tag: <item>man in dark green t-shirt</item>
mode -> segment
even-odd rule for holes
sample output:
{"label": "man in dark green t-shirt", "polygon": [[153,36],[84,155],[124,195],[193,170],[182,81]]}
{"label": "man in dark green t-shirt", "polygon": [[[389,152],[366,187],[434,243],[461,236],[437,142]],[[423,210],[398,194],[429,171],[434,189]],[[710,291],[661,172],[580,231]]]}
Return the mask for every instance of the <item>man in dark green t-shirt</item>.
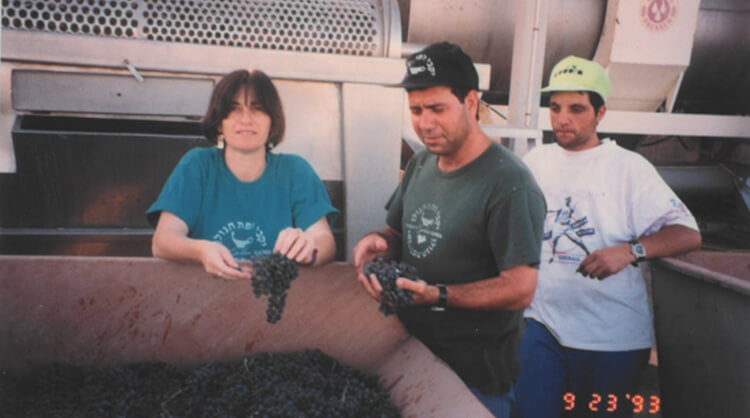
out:
{"label": "man in dark green t-shirt", "polygon": [[513,385],[519,370],[518,353],[522,312],[534,296],[546,205],[541,192],[528,169],[515,155],[490,139],[482,132],[476,117],[479,103],[477,73],[471,60],[458,46],[445,42],[431,45],[410,57],[406,63],[407,73],[401,85],[407,89],[413,127],[426,148],[415,155],[407,166],[402,180],[387,204],[386,229],[364,236],[353,250],[353,261],[359,272],[359,282],[372,297],[379,300],[381,287],[375,277],[364,277],[363,265],[376,257],[397,258],[417,267],[420,282],[399,278],[397,285],[413,292],[417,306],[398,309],[398,316],[408,330],[450,366],[486,406],[498,416],[509,416],[513,398]]}

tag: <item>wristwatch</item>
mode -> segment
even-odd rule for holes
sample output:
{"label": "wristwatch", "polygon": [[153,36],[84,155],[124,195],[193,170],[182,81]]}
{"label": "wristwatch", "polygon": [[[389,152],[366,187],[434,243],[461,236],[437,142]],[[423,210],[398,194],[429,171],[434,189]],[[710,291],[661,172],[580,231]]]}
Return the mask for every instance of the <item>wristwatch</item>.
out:
{"label": "wristwatch", "polygon": [[435,284],[439,291],[439,296],[438,300],[435,305],[431,307],[431,310],[439,312],[445,310],[447,306],[447,289],[444,284]]}
{"label": "wristwatch", "polygon": [[629,241],[631,254],[635,257],[635,261],[632,264],[635,266],[640,262],[646,259],[646,251],[642,244],[636,240]]}

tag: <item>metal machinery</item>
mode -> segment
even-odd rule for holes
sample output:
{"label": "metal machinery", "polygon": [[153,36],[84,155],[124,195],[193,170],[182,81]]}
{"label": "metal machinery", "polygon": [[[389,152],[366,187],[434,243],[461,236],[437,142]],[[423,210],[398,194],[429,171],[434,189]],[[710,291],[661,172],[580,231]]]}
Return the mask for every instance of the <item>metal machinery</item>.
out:
{"label": "metal machinery", "polygon": [[220,76],[238,68],[260,68],[276,80],[287,113],[288,133],[279,151],[299,153],[309,160],[326,184],[336,206],[346,211],[334,228],[342,260],[349,246],[378,221],[370,201],[383,202],[397,181],[403,93],[389,86],[400,79],[403,65],[400,59],[401,36],[397,3],[390,1],[142,1],[3,1],[0,133],[0,195],[0,233],[3,253],[150,255],[150,230],[144,219],[144,210],[151,204],[182,153],[202,143],[198,121],[206,108],[211,89]]}
{"label": "metal machinery", "polygon": [[[261,68],[278,82],[290,122],[287,138],[279,151],[300,153],[312,163],[345,215],[335,227],[342,260],[361,234],[379,226],[383,203],[397,181],[401,137],[417,145],[403,109],[403,92],[390,86],[402,78],[402,56],[429,42],[448,39],[460,44],[479,64],[485,100],[493,105],[484,129],[520,154],[550,133],[545,108],[539,106],[538,90],[554,62],[570,53],[595,58],[607,67],[615,85],[608,115],[600,129],[665,166],[661,171],[700,217],[705,232],[718,232],[716,246],[747,248],[747,170],[750,103],[748,18],[750,6],[742,0],[534,1],[329,0],[143,1],[84,0],[34,1],[3,1],[0,82],[0,178],[0,253],[147,255],[150,232],[143,215],[184,150],[202,143],[198,123],[216,78],[236,68]],[[648,19],[648,7],[667,13]]]}
{"label": "metal machinery", "polygon": [[[538,91],[554,63],[570,53],[594,59],[608,68],[614,87],[608,113],[598,130],[650,159],[699,219],[706,247],[731,251],[750,248],[750,36],[750,3],[744,0],[314,0],[48,0],[2,0],[0,94],[0,254],[148,256],[151,231],[143,216],[179,158],[189,147],[205,144],[198,125],[213,85],[220,76],[238,68],[260,68],[271,76],[280,90],[288,119],[288,134],[279,151],[299,153],[312,163],[344,216],[334,227],[341,261],[347,259],[353,244],[366,232],[383,226],[383,205],[398,180],[402,142],[419,146],[408,122],[404,91],[393,87],[403,76],[403,56],[425,44],[446,39],[460,44],[476,61],[486,106],[482,113],[483,129],[521,155],[541,141],[550,141],[548,115]],[[749,386],[722,387],[723,394],[738,394]]]}
{"label": "metal machinery", "polygon": [[540,140],[551,141],[548,110],[540,104],[539,86],[546,84],[550,69],[559,59],[572,54],[594,59],[606,67],[614,84],[606,116],[598,130],[629,148],[637,149],[658,166],[662,174],[698,217],[704,234],[704,243],[712,248],[750,248],[749,176],[750,99],[750,33],[746,30],[750,17],[750,3],[736,0],[671,0],[603,1],[593,0],[542,1],[474,1],[471,5],[460,2],[413,0],[401,2],[408,50],[412,44],[423,44],[444,38],[453,40],[465,47],[476,61],[491,64],[490,90],[484,93],[484,99],[493,105],[484,130],[492,136],[501,137],[520,155]]}

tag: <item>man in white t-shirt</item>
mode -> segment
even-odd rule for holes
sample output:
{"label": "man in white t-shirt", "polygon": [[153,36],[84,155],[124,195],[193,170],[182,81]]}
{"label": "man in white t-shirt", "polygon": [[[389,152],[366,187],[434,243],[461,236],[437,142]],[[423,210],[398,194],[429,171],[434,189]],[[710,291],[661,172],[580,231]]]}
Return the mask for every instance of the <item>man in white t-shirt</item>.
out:
{"label": "man in white t-shirt", "polygon": [[597,125],[605,115],[610,82],[607,72],[597,63],[570,55],[552,69],[549,86],[541,90],[550,94],[550,116],[556,142],[532,149],[524,158],[544,193],[548,207],[545,223],[538,285],[532,302],[525,312],[526,329],[521,344],[521,371],[516,386],[517,412],[520,417],[559,417],[564,408],[575,416],[632,416],[633,405],[627,397],[636,395],[639,375],[646,365],[654,342],[653,317],[643,277],[637,263],[646,259],[677,255],[700,248],[701,238],[695,219],[650,163],[639,154],[619,147],[614,141],[597,137]]}

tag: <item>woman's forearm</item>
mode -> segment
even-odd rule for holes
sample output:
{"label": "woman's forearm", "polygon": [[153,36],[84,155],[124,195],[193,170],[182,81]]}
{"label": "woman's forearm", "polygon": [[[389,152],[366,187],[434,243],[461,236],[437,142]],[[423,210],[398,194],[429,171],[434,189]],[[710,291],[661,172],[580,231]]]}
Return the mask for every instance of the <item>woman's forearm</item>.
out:
{"label": "woman's forearm", "polygon": [[204,242],[203,240],[196,240],[172,231],[164,230],[160,231],[157,229],[152,240],[152,252],[155,257],[176,261],[189,261],[201,263],[202,259]]}
{"label": "woman's forearm", "polygon": [[321,265],[329,262],[333,260],[336,254],[336,247],[335,240],[328,224],[326,217],[323,217],[314,224],[309,227],[305,232],[311,235],[313,239],[317,253],[314,265]]}

